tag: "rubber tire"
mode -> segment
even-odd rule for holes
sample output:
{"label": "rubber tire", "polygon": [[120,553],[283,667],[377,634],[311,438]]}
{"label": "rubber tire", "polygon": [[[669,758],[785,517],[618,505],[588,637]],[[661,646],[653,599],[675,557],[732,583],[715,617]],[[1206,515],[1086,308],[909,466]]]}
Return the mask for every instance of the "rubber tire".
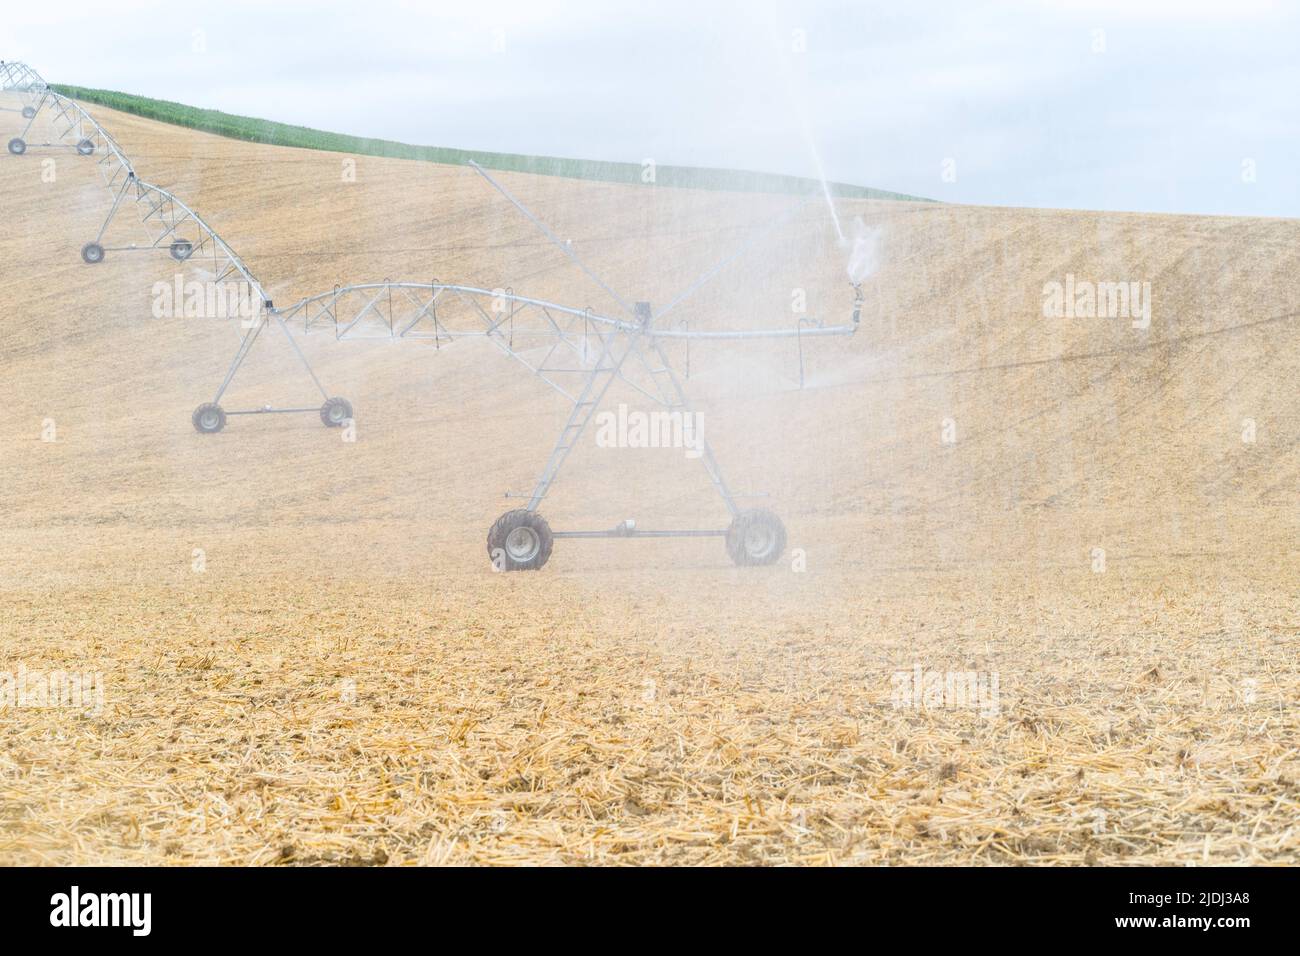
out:
{"label": "rubber tire", "polygon": [[8,146],[8,151],[14,155],[22,155],[26,152],[27,146],[24,140],[18,136],[9,141]]}
{"label": "rubber tire", "polygon": [[186,261],[193,255],[193,244],[186,240],[178,240],[170,244],[169,252],[172,258],[178,261]]}
{"label": "rubber tire", "polygon": [[[546,564],[552,554],[554,538],[548,523],[540,514],[523,509],[517,509],[505,513],[496,520],[487,534],[487,552],[495,568],[500,554],[500,570],[508,571],[538,570]],[[506,541],[510,533],[521,526],[530,527],[539,537],[539,549],[533,557],[523,563],[513,560],[506,549]]]}
{"label": "rubber tire", "polygon": [[[786,547],[787,533],[780,519],[771,511],[764,509],[749,509],[736,515],[727,531],[726,546],[729,555],[737,566],[756,566],[773,564],[780,558]],[[750,531],[756,528],[762,528],[770,531],[772,544],[762,553],[752,553],[746,549],[746,539]]]}
{"label": "rubber tire", "polygon": [[96,264],[103,261],[105,255],[105,251],[101,245],[95,242],[91,242],[82,247],[81,254],[84,262],[88,264]]}
{"label": "rubber tire", "polygon": [[83,139],[77,144],[76,149],[79,155],[86,156],[92,155],[95,151],[95,145],[90,139]]}
{"label": "rubber tire", "polygon": [[[196,430],[202,434],[211,434],[219,432],[225,427],[227,419],[224,411],[219,404],[212,403],[204,403],[196,408],[192,416],[192,422]],[[216,413],[215,424],[208,425],[203,422],[203,418],[212,412]]]}
{"label": "rubber tire", "polygon": [[[321,406],[320,413],[321,420],[326,427],[334,428],[343,426],[347,420],[353,418],[353,409],[350,403],[345,399],[337,397],[330,398]],[[342,413],[337,415],[332,414],[337,409]]]}
{"label": "rubber tire", "polygon": [[24,119],[31,119],[35,118],[37,112],[35,108],[30,106],[27,106],[22,108],[21,114]]}

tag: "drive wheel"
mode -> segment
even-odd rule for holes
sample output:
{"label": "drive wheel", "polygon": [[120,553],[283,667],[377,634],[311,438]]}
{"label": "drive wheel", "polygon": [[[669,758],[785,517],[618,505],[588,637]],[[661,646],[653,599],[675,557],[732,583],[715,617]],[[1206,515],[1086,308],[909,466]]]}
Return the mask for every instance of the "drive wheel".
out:
{"label": "drive wheel", "polygon": [[335,397],[329,399],[321,406],[320,415],[322,422],[328,427],[340,427],[349,419],[353,418],[353,408],[346,399]]}
{"label": "drive wheel", "polygon": [[487,550],[494,567],[504,571],[536,570],[547,564],[553,548],[553,535],[547,521],[539,514],[523,509],[516,509],[504,514],[494,523],[487,536]]}
{"label": "drive wheel", "polygon": [[8,149],[11,154],[16,155],[22,155],[26,152],[27,146],[23,138],[15,137],[8,142]]}
{"label": "drive wheel", "polygon": [[185,261],[193,254],[193,244],[187,240],[178,240],[171,243],[169,250],[172,257],[178,261]]}
{"label": "drive wheel", "polygon": [[726,535],[727,552],[737,566],[770,565],[779,559],[785,548],[787,539],[786,531],[780,519],[773,513],[765,509],[750,509],[735,515]]}
{"label": "drive wheel", "polygon": [[103,261],[105,254],[105,249],[98,243],[93,242],[85,244],[81,251],[81,255],[84,261],[88,264],[95,264]]}
{"label": "drive wheel", "polygon": [[90,139],[83,139],[77,143],[76,151],[83,156],[88,156],[94,153],[95,149],[95,145]]}
{"label": "drive wheel", "polygon": [[24,119],[33,119],[36,115],[36,109],[30,105],[22,108],[21,114]]}
{"label": "drive wheel", "polygon": [[226,426],[226,414],[219,404],[211,403],[205,403],[196,408],[192,416],[192,421],[195,428],[199,433],[207,434],[219,432]]}

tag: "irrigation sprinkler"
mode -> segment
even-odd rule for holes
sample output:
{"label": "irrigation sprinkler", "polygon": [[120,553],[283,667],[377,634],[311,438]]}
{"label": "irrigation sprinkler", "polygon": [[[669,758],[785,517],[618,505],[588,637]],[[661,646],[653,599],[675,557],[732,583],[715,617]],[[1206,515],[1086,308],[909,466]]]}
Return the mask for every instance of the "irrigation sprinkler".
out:
{"label": "irrigation sprinkler", "polygon": [[[353,418],[351,403],[328,394],[294,337],[294,326],[305,334],[332,333],[335,339],[433,340],[436,349],[464,338],[484,338],[565,399],[570,410],[531,492],[507,497],[523,499],[523,505],[503,513],[490,527],[486,545],[495,570],[536,570],[547,564],[556,539],[720,537],[736,565],[765,565],[778,561],[786,546],[786,530],[770,509],[742,507],[724,477],[708,440],[697,434],[699,457],[731,520],[725,528],[642,529],[630,518],[604,530],[553,530],[539,510],[611,386],[618,380],[670,413],[695,418],[694,407],[664,347],[667,341],[743,341],[796,338],[803,387],[803,339],[854,334],[859,327],[863,297],[856,283],[850,321],[833,325],[802,318],[793,329],[692,329],[687,321],[663,322],[665,317],[801,207],[796,203],[656,310],[647,302],[630,302],[603,280],[542,221],[476,162],[469,164],[622,309],[624,315],[612,315],[521,295],[506,287],[493,289],[439,282],[393,281],[339,285],[279,310],[244,262],[204,219],[171,192],[140,179],[114,139],[75,102],[48,88],[30,68],[0,64],[3,88],[28,90],[36,99],[23,136],[11,141],[10,151],[20,156],[29,145],[70,146],[83,155],[101,153],[100,168],[113,202],[101,228],[80,254],[87,265],[99,265],[109,252],[162,251],[190,268],[203,263],[214,281],[243,281],[257,306],[214,398],[193,410],[192,425],[202,435],[221,432],[231,416],[317,412],[324,425],[337,428]],[[324,402],[317,407],[226,409],[220,403],[253,348],[272,324],[280,330]],[[105,245],[113,222],[129,203],[138,209],[148,240],[143,244]],[[25,137],[39,113],[48,111],[57,142],[30,145]]]}
{"label": "irrigation sprinkler", "polygon": [[773,564],[785,550],[786,530],[778,517],[768,509],[742,509],[726,482],[707,439],[699,435],[699,455],[711,483],[732,518],[726,529],[641,530],[629,519],[608,530],[553,531],[537,511],[612,383],[619,379],[631,384],[623,369],[632,357],[650,374],[655,391],[638,390],[668,410],[694,418],[694,408],[662,345],[664,339],[752,340],[796,336],[801,349],[803,335],[852,335],[859,326],[862,298],[860,286],[855,286],[854,307],[849,324],[773,330],[699,330],[660,328],[655,324],[743,254],[761,235],[789,218],[795,210],[790,210],[698,278],[656,312],[647,301],[629,305],[516,197],[477,163],[470,165],[589,277],[628,312],[632,321],[603,318],[611,330],[602,336],[601,354],[585,375],[581,389],[525,507],[504,513],[489,531],[487,547],[495,566],[502,570],[532,570],[547,563],[553,538],[724,537],[728,554],[737,565]]}

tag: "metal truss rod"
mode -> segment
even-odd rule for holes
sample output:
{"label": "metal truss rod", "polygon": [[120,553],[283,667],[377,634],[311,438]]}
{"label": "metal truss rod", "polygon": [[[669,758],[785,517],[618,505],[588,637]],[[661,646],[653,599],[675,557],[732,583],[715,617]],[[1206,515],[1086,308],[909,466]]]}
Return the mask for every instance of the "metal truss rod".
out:
{"label": "metal truss rod", "polygon": [[557,538],[592,539],[609,538],[680,538],[703,537],[725,537],[728,533],[727,529],[644,530],[620,525],[608,530],[576,531],[552,531],[552,537]]}
{"label": "metal truss rod", "polygon": [[805,207],[806,202],[798,202],[772,219],[759,230],[748,238],[730,255],[726,257],[708,270],[653,315],[655,321],[661,318],[692,295],[733,262],[740,257],[761,239],[789,220],[798,212]]}
{"label": "metal truss rod", "polygon": [[294,338],[287,325],[274,309],[268,310],[287,339],[294,352],[312,380],[323,399],[328,400],[330,396],[321,383],[309,362]]}
{"label": "metal truss rod", "polygon": [[240,344],[233,361],[213,400],[213,404],[219,404],[237,371],[251,350],[252,346],[265,326],[265,321],[258,321],[252,328],[248,329],[242,337]]}
{"label": "metal truss rod", "polygon": [[[582,390],[556,442],[526,507],[527,511],[535,511],[548,492],[569,453],[580,438],[596,409],[614,380],[618,377],[623,364],[637,345],[641,332],[629,333],[626,348],[612,365],[606,365],[606,359],[610,357],[610,340],[623,336],[602,337],[602,349],[595,365],[587,377]],[[645,313],[648,320],[648,308]]]}
{"label": "metal truss rod", "polygon": [[569,244],[565,243],[547,226],[489,174],[476,162],[472,160],[468,163],[514,206],[591,279],[609,295],[629,314],[634,314],[634,307],[616,292],[589,268],[573,251]]}
{"label": "metal truss rod", "polygon": [[[733,517],[739,513],[740,509],[722,474],[710,444],[700,430],[696,429],[701,455],[700,459],[715,490],[723,500],[729,512]],[[675,406],[681,409],[684,415],[690,415],[692,419],[696,419],[696,413],[680,380],[673,369],[666,354],[658,341],[651,338],[650,347],[661,363],[658,370],[666,377],[670,388],[670,393],[675,400]]]}

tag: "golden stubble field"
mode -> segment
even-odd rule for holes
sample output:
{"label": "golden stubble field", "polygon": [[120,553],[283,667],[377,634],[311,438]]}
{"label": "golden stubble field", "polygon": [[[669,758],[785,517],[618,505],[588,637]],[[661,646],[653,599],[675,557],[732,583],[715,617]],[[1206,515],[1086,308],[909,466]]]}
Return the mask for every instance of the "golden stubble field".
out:
{"label": "golden stubble field", "polygon": [[[561,401],[489,345],[301,340],[330,390],[356,405],[356,443],[307,415],[235,419],[219,436],[196,435],[189,412],[213,393],[237,344],[231,322],[152,318],[151,286],[176,274],[170,259],[129,252],[88,267],[77,257],[109,206],[87,160],[36,150],[0,161],[0,482],[0,672],[102,674],[103,709],[7,707],[0,713],[0,863],[1295,863],[1300,848],[1297,689],[1300,464],[1297,222],[842,201],[841,214],[884,230],[883,256],[857,337],[805,343],[809,387],[799,392],[794,346],[696,345],[690,383],[728,479],[782,516],[802,560],[737,570],[716,541],[561,542],[541,573],[493,574],[483,544],[488,526],[535,477],[566,414]],[[360,156],[350,183],[336,154],[242,144],[94,108],[142,173],[199,208],[282,303],[349,281],[438,278],[611,310],[601,293],[470,170]],[[792,199],[501,176],[626,297],[664,302]],[[790,327],[796,288],[814,315],[842,322],[852,299],[825,206],[810,203],[675,314],[695,327]],[[542,510],[556,528],[719,525],[726,520],[699,467],[679,451],[598,448],[588,435]],[[1066,278],[1152,282],[1151,328],[1115,319],[1044,319],[1042,286]],[[311,401],[286,348],[270,337],[237,380],[227,405]],[[898,677],[919,671],[997,677],[993,706],[898,706]]]}

